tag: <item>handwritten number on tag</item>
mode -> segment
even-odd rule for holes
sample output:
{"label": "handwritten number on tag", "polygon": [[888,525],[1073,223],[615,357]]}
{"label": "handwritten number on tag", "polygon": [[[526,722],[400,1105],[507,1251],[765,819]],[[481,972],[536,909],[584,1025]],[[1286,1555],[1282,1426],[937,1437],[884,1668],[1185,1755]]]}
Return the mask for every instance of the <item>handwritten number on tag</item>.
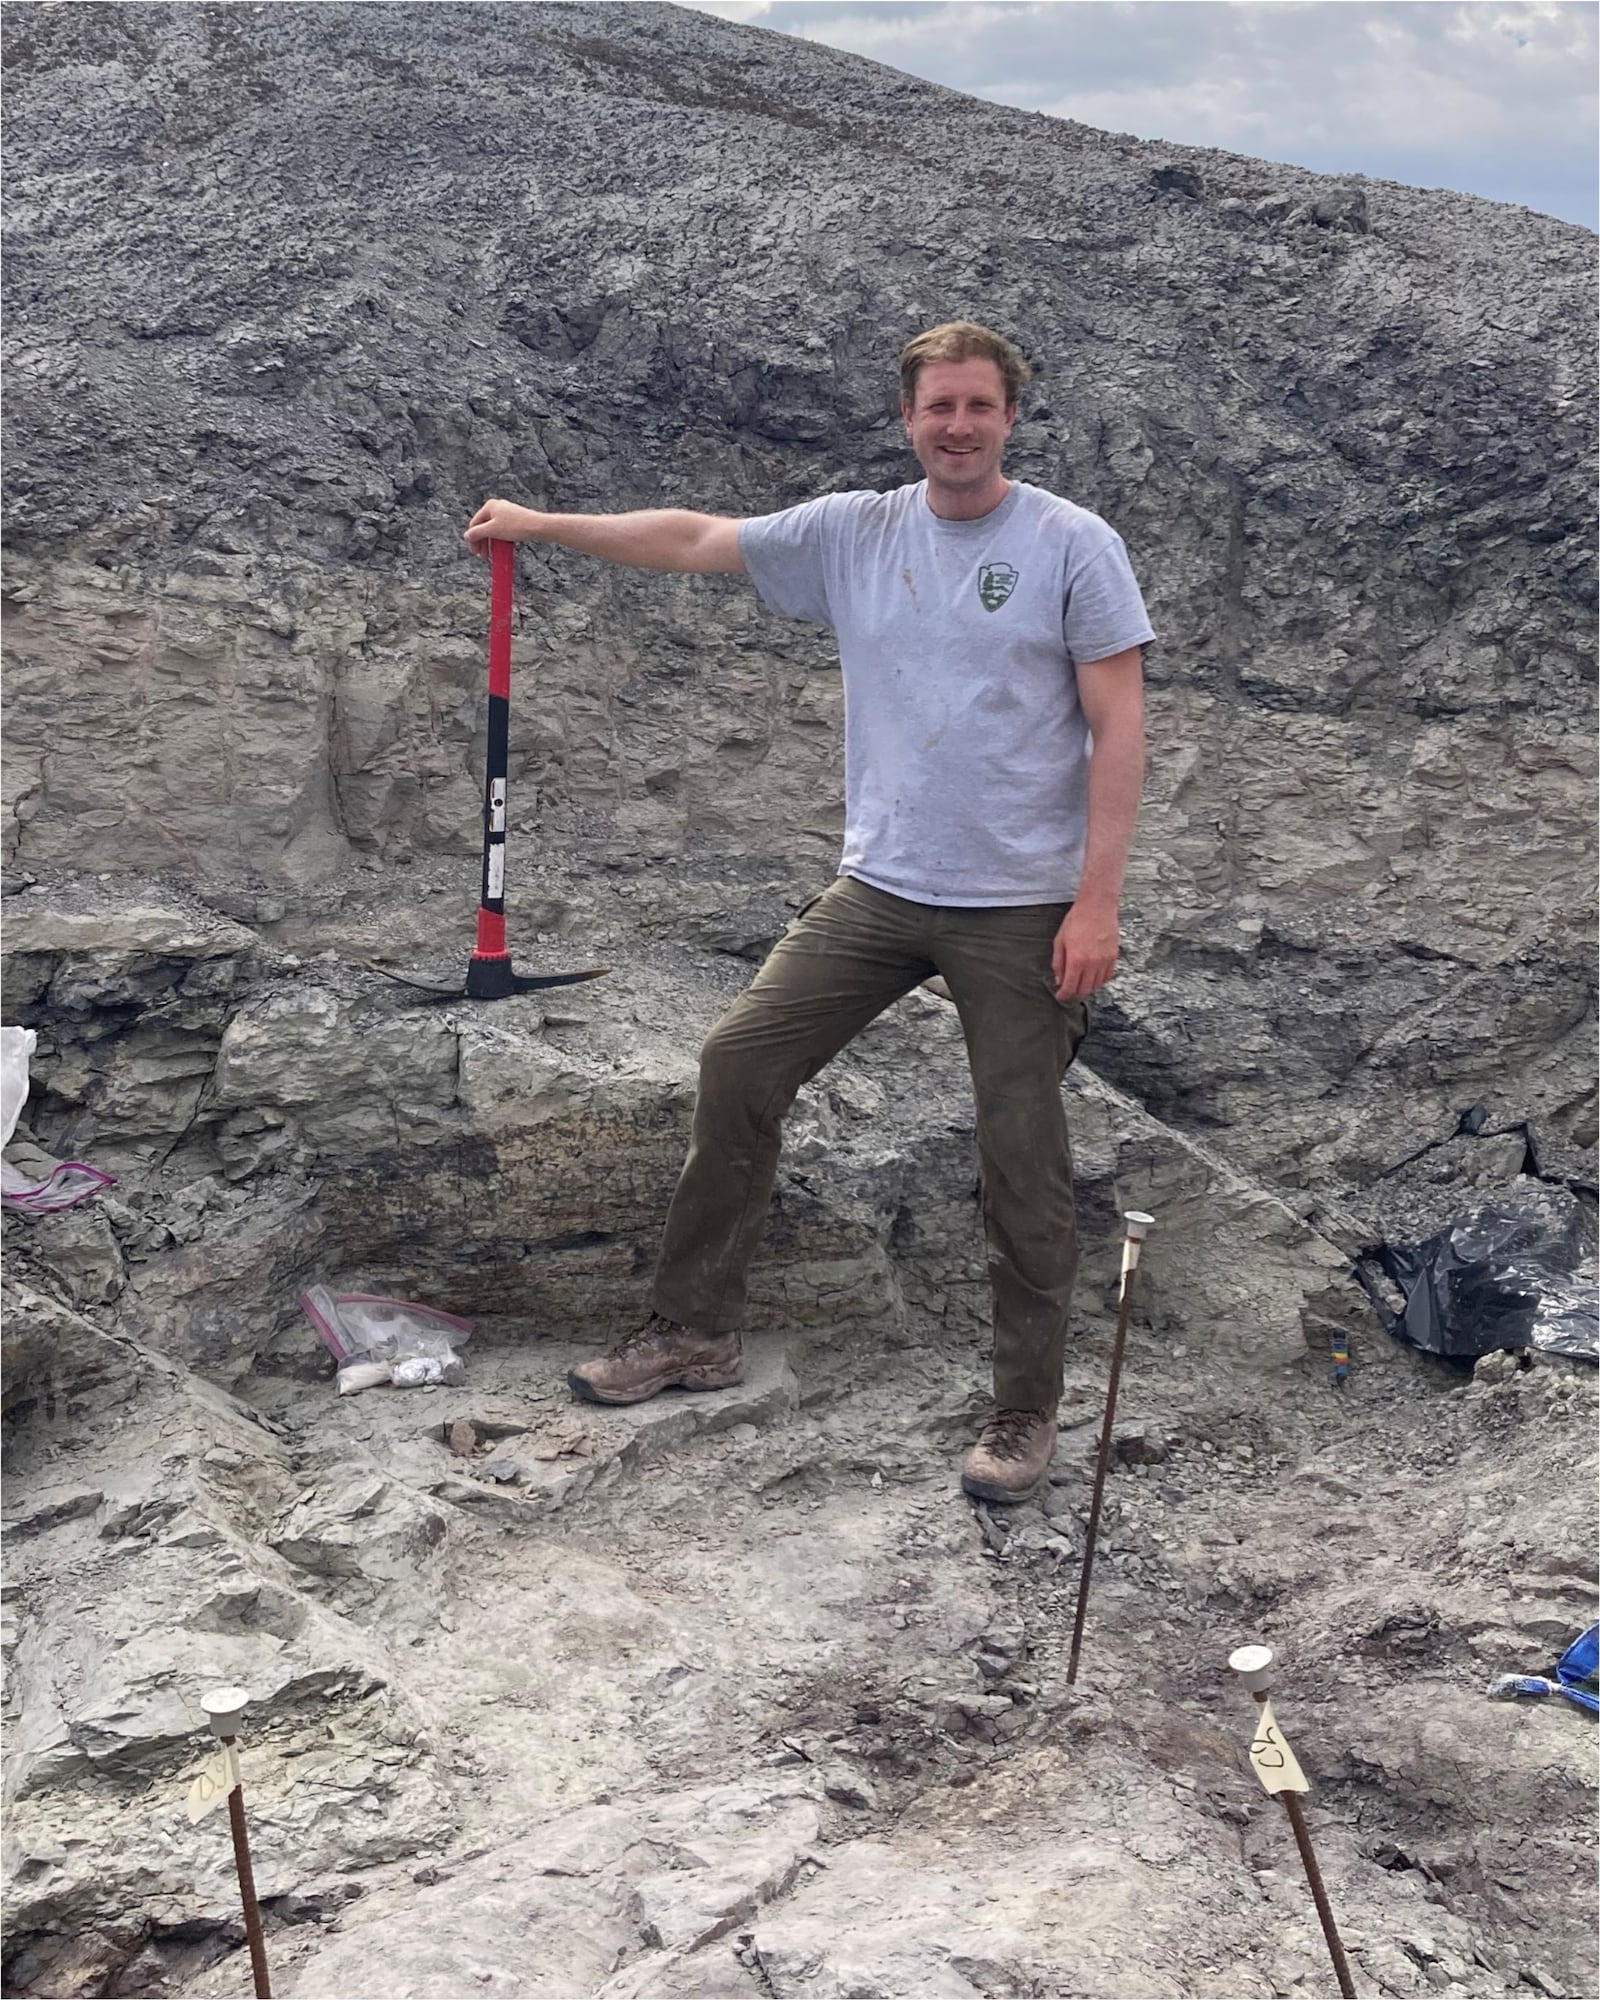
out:
{"label": "handwritten number on tag", "polygon": [[1251,1759],[1258,1767],[1273,1770],[1285,1769],[1287,1761],[1274,1725],[1269,1725],[1251,1743]]}
{"label": "handwritten number on tag", "polygon": [[1269,1703],[1264,1703],[1259,1713],[1257,1731],[1250,1743],[1250,1762],[1264,1789],[1271,1794],[1287,1791],[1306,1792],[1309,1786],[1292,1751],[1279,1732]]}
{"label": "handwritten number on tag", "polygon": [[223,1746],[205,1765],[192,1781],[186,1797],[186,1812],[191,1823],[197,1823],[226,1798],[240,1781],[237,1753],[233,1746]]}

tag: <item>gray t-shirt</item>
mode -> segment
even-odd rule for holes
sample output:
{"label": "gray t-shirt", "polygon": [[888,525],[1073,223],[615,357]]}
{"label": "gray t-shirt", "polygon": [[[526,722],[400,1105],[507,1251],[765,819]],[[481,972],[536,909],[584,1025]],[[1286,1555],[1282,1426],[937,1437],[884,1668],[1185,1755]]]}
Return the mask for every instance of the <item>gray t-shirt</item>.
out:
{"label": "gray t-shirt", "polygon": [[834,493],[741,525],[741,557],[765,604],[781,615],[830,624],[838,636],[846,705],[846,831],[840,873],[909,900],[932,905],[1001,906],[1072,900],[1077,890],[1086,834],[1089,733],[1078,699],[1074,667],[1148,642],[1155,638],[1121,538],[1094,513],[1031,485],[1014,482],[1000,505],[978,521],[946,521],[929,509],[924,481],[892,491]]}

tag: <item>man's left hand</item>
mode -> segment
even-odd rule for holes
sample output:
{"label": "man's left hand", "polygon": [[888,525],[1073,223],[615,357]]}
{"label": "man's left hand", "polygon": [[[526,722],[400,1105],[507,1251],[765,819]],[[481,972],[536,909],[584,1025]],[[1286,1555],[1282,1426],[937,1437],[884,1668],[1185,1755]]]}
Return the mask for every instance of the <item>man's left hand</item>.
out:
{"label": "man's left hand", "polygon": [[1069,910],[1055,937],[1052,952],[1052,973],[1058,1002],[1083,999],[1112,980],[1116,972],[1120,939],[1117,911],[1078,903]]}

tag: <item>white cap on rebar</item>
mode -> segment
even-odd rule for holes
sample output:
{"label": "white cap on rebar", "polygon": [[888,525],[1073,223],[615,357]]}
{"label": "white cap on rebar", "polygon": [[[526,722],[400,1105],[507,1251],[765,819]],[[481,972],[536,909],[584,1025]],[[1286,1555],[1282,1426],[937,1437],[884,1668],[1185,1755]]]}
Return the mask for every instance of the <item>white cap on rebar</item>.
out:
{"label": "white cap on rebar", "polygon": [[1124,1219],[1127,1237],[1135,1241],[1142,1241],[1147,1231],[1154,1224],[1154,1216],[1141,1211],[1131,1210],[1124,1213]]}
{"label": "white cap on rebar", "polygon": [[248,1690],[238,1686],[223,1686],[209,1691],[201,1697],[200,1704],[207,1716],[211,1732],[219,1738],[236,1734],[239,1722],[250,1699]]}
{"label": "white cap on rebar", "polygon": [[1238,1674],[1251,1694],[1263,1693],[1270,1689],[1274,1656],[1272,1649],[1261,1645],[1251,1645],[1236,1649],[1229,1657],[1228,1666]]}

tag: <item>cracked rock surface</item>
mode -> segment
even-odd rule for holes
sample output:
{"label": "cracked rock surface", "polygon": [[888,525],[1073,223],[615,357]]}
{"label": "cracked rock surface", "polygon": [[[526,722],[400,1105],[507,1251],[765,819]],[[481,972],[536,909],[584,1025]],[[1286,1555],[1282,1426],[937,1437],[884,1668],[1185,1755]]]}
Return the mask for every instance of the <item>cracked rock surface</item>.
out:
{"label": "cracked rock surface", "polygon": [[[1380,1330],[1351,1259],[1496,1198],[1554,1203],[1594,1242],[1592,654],[1593,237],[1527,210],[1117,137],[976,102],[825,49],[664,6],[17,6],[0,23],[8,98],[4,1018],[39,1035],[21,1145],[114,1171],[117,1186],[71,1214],[7,1217],[4,1283],[6,1992],[232,1996],[247,1976],[224,1819],[184,1816],[209,1685],[250,1687],[242,1766],[276,1989],[299,1999],[1272,2000],[1328,1990],[1324,1948],[1285,1825],[1244,1761],[1252,1713],[1223,1666],[1240,1642],[1272,1644],[1319,1853],[1362,1995],[1592,1992],[1593,1731],[1572,1707],[1486,1701],[1493,1673],[1542,1670],[1595,1614],[1593,1369],[1492,1355],[1473,1372],[1402,1351]],[[1037,365],[1011,468],[1103,512],[1127,538],[1163,639],[1149,657],[1152,775],[1128,888],[1124,963],[1068,1082],[1084,1252],[1052,1483],[1024,1508],[973,1506],[955,1476],[985,1406],[988,1293],[967,1072],[954,1011],[916,990],[801,1093],[754,1285],[743,1385],[614,1411],[571,1403],[565,1370],[636,1323],[689,1123],[700,1038],[835,863],[840,689],[827,635],[771,619],[735,580],[646,577],[523,550],[512,709],[510,924],[520,964],[609,975],[495,1007],[419,1006],[364,961],[459,979],[476,903],[486,588],[458,535],[488,491],[565,509],[680,504],[739,514],[903,477],[891,357],[917,327],[961,313],[1014,333]],[[474,1318],[464,1384],[340,1397],[295,1299],[308,1282],[411,1296]],[[1151,1209],[1078,1685],[1065,1680],[1127,1207]]]}

